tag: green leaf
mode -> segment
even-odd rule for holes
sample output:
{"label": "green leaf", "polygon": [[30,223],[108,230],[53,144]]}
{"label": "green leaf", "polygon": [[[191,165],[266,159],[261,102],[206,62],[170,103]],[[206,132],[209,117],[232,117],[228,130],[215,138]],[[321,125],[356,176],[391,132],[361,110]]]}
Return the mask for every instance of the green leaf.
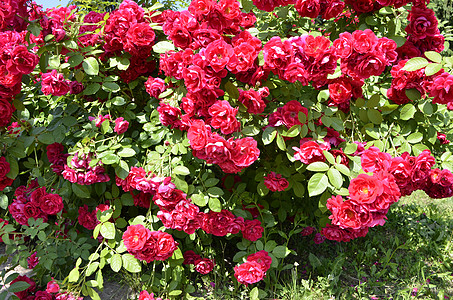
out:
{"label": "green leaf", "polygon": [[84,95],[92,95],[96,93],[100,88],[101,87],[99,83],[92,83],[85,87],[84,91],[83,92]]}
{"label": "green leaf", "polygon": [[367,115],[370,121],[373,123],[378,125],[382,123],[383,119],[381,114],[378,110],[374,109],[368,109],[367,111]]}
{"label": "green leaf", "polygon": [[275,138],[277,134],[277,132],[276,128],[272,127],[267,127],[263,132],[262,140],[263,140],[264,145],[268,145],[268,144],[272,143]]}
{"label": "green leaf", "polygon": [[120,160],[119,164],[115,169],[115,174],[120,178],[124,180],[128,175],[129,173],[129,167],[126,161]]}
{"label": "green leaf", "polygon": [[161,41],[157,43],[153,46],[153,51],[156,53],[164,53],[171,50],[175,50],[174,44],[168,41]]}
{"label": "green leaf", "polygon": [[224,193],[222,189],[218,187],[209,187],[207,191],[209,195],[216,197],[221,196],[223,196]]}
{"label": "green leaf", "polygon": [[442,56],[438,53],[434,51],[426,51],[424,54],[428,59],[436,63],[441,63],[442,59]]}
{"label": "green leaf", "polygon": [[260,129],[253,125],[251,125],[243,128],[241,132],[245,135],[248,136],[254,136],[260,133]]}
{"label": "green leaf", "polygon": [[310,179],[308,183],[308,187],[309,197],[318,195],[322,193],[327,189],[328,183],[328,178],[325,174],[321,173],[315,173]]}
{"label": "green leaf", "polygon": [[217,198],[209,198],[209,203],[208,201],[209,207],[210,209],[215,212],[220,212],[222,208],[222,206],[219,199]]}
{"label": "green leaf", "polygon": [[104,90],[105,90],[109,92],[118,92],[120,89],[120,87],[117,83],[113,82],[104,82],[102,86]]}
{"label": "green leaf", "polygon": [[277,246],[273,249],[272,253],[275,257],[280,258],[285,258],[290,252],[290,251],[286,246],[280,245],[278,246]]}
{"label": "green leaf", "polygon": [[6,160],[10,165],[10,170],[7,174],[7,177],[11,179],[15,179],[18,175],[19,173],[19,169],[18,160],[13,157],[14,156],[8,155]]}
{"label": "green leaf", "polygon": [[190,173],[190,171],[187,167],[180,165],[178,166],[173,169],[173,173],[180,175],[184,175],[183,176],[191,174]]}
{"label": "green leaf", "polygon": [[329,170],[329,166],[325,163],[323,162],[314,162],[307,166],[307,170],[317,172],[324,172],[328,170]]}
{"label": "green leaf", "polygon": [[138,260],[132,256],[133,255],[126,253],[128,254],[123,254],[122,257],[123,267],[128,271],[132,273],[137,273],[141,271],[141,266]]}
{"label": "green leaf", "polygon": [[315,268],[315,269],[323,265],[322,264],[321,262],[314,254],[310,253],[309,256],[309,261],[313,268]]}
{"label": "green leaf", "polygon": [[281,134],[286,137],[293,137],[298,136],[301,130],[301,125],[294,125],[287,131]]}
{"label": "green leaf", "polygon": [[415,132],[411,134],[407,137],[407,142],[412,143],[410,144],[415,144],[421,142],[423,138],[423,134],[419,132]]}
{"label": "green leaf", "polygon": [[427,65],[425,69],[425,75],[427,76],[431,76],[437,73],[442,69],[442,65],[438,63],[431,63]]}
{"label": "green leaf", "polygon": [[301,124],[305,124],[307,120],[307,117],[305,113],[301,111],[299,111],[298,116],[298,118],[301,123]]}
{"label": "green leaf", "polygon": [[414,115],[416,111],[416,109],[414,105],[410,103],[409,103],[402,107],[402,108],[400,112],[400,119],[404,120],[408,120],[412,118]]}
{"label": "green leaf", "polygon": [[9,292],[14,293],[20,292],[26,290],[29,286],[30,288],[30,284],[24,281],[18,281],[13,283],[12,283],[8,289]]}
{"label": "green leaf", "polygon": [[416,71],[428,65],[428,61],[424,58],[420,57],[415,57],[408,60],[403,68],[403,70],[408,71]]}
{"label": "green leaf", "polygon": [[343,184],[343,177],[338,170],[332,168],[327,171],[327,176],[328,174],[329,181],[335,188],[340,189]]}
{"label": "green leaf", "polygon": [[284,140],[282,136],[283,135],[277,134],[277,145],[280,150],[285,151],[286,151],[286,145]]}
{"label": "green leaf", "polygon": [[88,267],[86,271],[86,276],[89,276],[93,274],[97,269],[99,265],[99,262],[92,262]]}
{"label": "green leaf", "polygon": [[117,153],[120,157],[132,157],[136,154],[135,150],[131,148],[126,147],[122,149]]}
{"label": "green leaf", "polygon": [[1,194],[3,195],[0,195],[0,208],[4,209],[6,210],[9,204],[9,202],[8,198],[5,194]]}
{"label": "green leaf", "polygon": [[349,155],[355,153],[357,150],[358,145],[354,143],[349,143],[351,144],[347,144],[344,150],[344,153]]}
{"label": "green leaf", "polygon": [[327,160],[330,164],[335,164],[335,157],[329,152],[325,150],[324,149],[323,153]]}
{"label": "green leaf", "polygon": [[71,282],[77,282],[79,278],[80,273],[79,272],[78,267],[77,267],[72,270],[71,271],[68,276],[68,281]]}
{"label": "green leaf", "polygon": [[259,291],[258,287],[254,287],[250,292],[250,300],[259,300]]}
{"label": "green leaf", "polygon": [[305,186],[300,182],[294,182],[293,186],[292,187],[295,195],[300,198],[304,198],[305,194]]}
{"label": "green leaf", "polygon": [[200,207],[205,207],[208,202],[209,198],[206,196],[205,198],[203,195],[197,194],[192,194],[191,196],[191,200],[192,200],[194,204]]}
{"label": "green leaf", "polygon": [[99,74],[99,64],[96,58],[94,57],[89,57],[85,58],[82,64],[84,70],[86,74],[94,76]]}
{"label": "green leaf", "polygon": [[68,58],[68,62],[70,67],[75,67],[79,65],[79,64],[83,62],[83,56],[79,54],[75,54]]}
{"label": "green leaf", "polygon": [[238,89],[236,85],[234,85],[231,81],[227,81],[225,85],[225,90],[232,99],[238,99],[240,94]]}
{"label": "green leaf", "polygon": [[204,186],[207,187],[212,187],[216,185],[217,185],[217,184],[220,180],[216,178],[211,178],[207,179],[204,183]]}
{"label": "green leaf", "polygon": [[375,94],[370,97],[370,98],[366,103],[366,107],[369,108],[375,108],[379,106],[380,99],[380,95],[379,94]]}
{"label": "green leaf", "polygon": [[342,164],[336,164],[335,167],[336,169],[346,176],[350,177],[350,169],[346,166]]}
{"label": "green leaf", "polygon": [[75,184],[77,183],[72,183],[72,190],[75,194],[77,196],[80,198],[90,198],[90,191],[88,187],[83,185]]}
{"label": "green leaf", "polygon": [[42,29],[38,22],[32,22],[27,26],[27,30],[36,37],[38,37]]}
{"label": "green leaf", "polygon": [[132,206],[134,205],[134,201],[132,195],[128,193],[124,194],[122,194],[121,197],[121,202],[123,206]]}
{"label": "green leaf", "polygon": [[110,264],[111,269],[115,272],[119,272],[122,266],[122,259],[120,254],[115,253],[115,254],[111,257]]}
{"label": "green leaf", "polygon": [[108,155],[103,156],[101,160],[104,164],[108,165],[113,164],[118,162],[119,158],[117,155],[110,153],[106,154]]}
{"label": "green leaf", "polygon": [[46,132],[41,134],[40,134],[37,139],[42,143],[47,145],[52,144],[55,142],[53,135],[51,132]]}
{"label": "green leaf", "polygon": [[259,182],[257,186],[257,191],[259,196],[263,197],[269,193],[269,189],[265,186],[264,182]]}
{"label": "green leaf", "polygon": [[411,100],[414,101],[421,99],[421,94],[418,90],[414,88],[415,89],[407,89],[405,92],[406,96]]}
{"label": "green leaf", "polygon": [[114,239],[116,231],[115,230],[115,226],[113,223],[109,222],[106,222],[102,224],[100,228],[100,232],[104,238],[109,239]]}

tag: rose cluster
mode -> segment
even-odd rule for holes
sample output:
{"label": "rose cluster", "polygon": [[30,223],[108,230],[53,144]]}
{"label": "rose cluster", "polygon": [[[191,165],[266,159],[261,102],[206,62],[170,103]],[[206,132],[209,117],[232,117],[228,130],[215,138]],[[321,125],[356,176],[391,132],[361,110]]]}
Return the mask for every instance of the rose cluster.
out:
{"label": "rose cluster", "polygon": [[143,260],[149,263],[156,260],[165,260],[172,256],[178,245],[170,234],[160,231],[151,231],[140,224],[129,226],[123,235],[123,240],[128,252],[138,259]]}
{"label": "rose cluster", "polygon": [[346,4],[341,0],[297,0],[295,3],[295,8],[298,12],[301,17],[317,18],[320,14],[322,18],[327,20],[336,17],[342,13]]}
{"label": "rose cluster", "polygon": [[333,46],[335,54],[340,58],[340,66],[342,73],[347,75],[356,80],[366,79],[372,76],[378,76],[383,73],[386,67],[396,61],[398,55],[396,51],[397,45],[394,41],[385,37],[378,39],[372,30],[368,29],[363,30],[357,30],[352,33],[344,32],[340,34],[339,38],[333,41]]}
{"label": "rose cluster", "polygon": [[303,85],[307,85],[311,80],[313,87],[320,87],[326,84],[328,74],[334,74],[337,64],[338,58],[336,48],[332,47],[330,40],[323,36],[303,35],[297,36],[284,40],[277,36],[271,38],[263,47],[264,63],[264,70],[271,71],[282,79],[293,83],[298,81]]}
{"label": "rose cluster", "polygon": [[207,258],[203,258],[191,250],[187,250],[189,251],[184,252],[183,257],[184,255],[184,260],[183,264],[186,265],[194,265],[194,269],[199,273],[205,275],[209,273],[213,270],[214,266],[215,265],[213,260]]}
{"label": "rose cluster", "polygon": [[87,14],[86,14],[83,20],[83,23],[88,23],[91,25],[86,25],[80,26],[79,31],[79,35],[78,40],[81,45],[86,46],[94,46],[100,43],[101,37],[99,33],[94,32],[102,26],[96,25],[103,21],[106,13],[100,13],[91,11]]}
{"label": "rose cluster", "polygon": [[[12,103],[13,97],[20,93],[22,76],[31,73],[35,68],[39,60],[38,56],[28,50],[25,40],[26,31],[7,31],[3,32],[0,32],[0,51],[2,54],[0,58],[0,126],[2,127],[8,124],[15,109]],[[6,21],[2,16],[2,21],[0,21],[0,27],[1,29]],[[10,11],[7,15],[11,13]]]}
{"label": "rose cluster", "polygon": [[244,263],[240,265],[234,267],[234,275],[239,283],[246,285],[255,283],[261,281],[265,276],[267,271],[270,267],[272,263],[272,258],[268,254],[268,252],[262,250],[250,255],[249,255]]}
{"label": "rose cluster", "polygon": [[281,174],[278,174],[274,172],[270,172],[265,178],[264,176],[264,183],[267,188],[271,191],[275,192],[276,191],[284,191],[289,186],[289,182],[284,178],[283,178]]}
{"label": "rose cluster", "polygon": [[42,11],[42,7],[36,4],[32,4],[29,11],[29,21],[39,20],[38,24],[39,24],[41,28],[40,34],[36,37],[33,35],[29,36],[33,42],[41,46],[46,43],[45,38],[49,34],[53,35],[57,42],[64,40],[71,28],[71,24],[76,21],[77,16],[76,11],[77,7],[73,5],[67,7],[51,8],[45,10],[47,11]]}
{"label": "rose cluster", "polygon": [[39,288],[34,280],[25,275],[21,275],[11,281],[11,284],[18,282],[27,282],[30,286],[26,289],[22,291],[13,293],[21,300],[82,300],[84,297],[75,297],[72,293],[64,292],[60,292],[60,287],[58,283],[54,280],[49,281],[45,287]]}
{"label": "rose cluster", "polygon": [[392,158],[389,154],[382,152],[377,147],[370,147],[361,155],[361,166],[364,171],[373,175],[362,174],[351,180],[349,187],[349,199],[345,200],[339,195],[328,199],[326,207],[333,213],[330,217],[331,223],[321,231],[328,239],[339,241],[348,241],[354,238],[366,235],[368,228],[385,224],[385,216],[391,204],[399,200],[400,196],[410,195],[414,190],[424,190],[431,198],[443,198],[453,196],[453,174],[447,169],[442,170],[434,169],[435,160],[429,150],[424,150],[416,157],[410,156],[407,152],[398,157]]}
{"label": "rose cluster", "polygon": [[412,1],[410,0],[345,0],[345,3],[349,6],[355,11],[357,15],[364,13],[372,12],[380,9],[385,6],[393,6],[396,8],[402,7]]}
{"label": "rose cluster", "polygon": [[65,153],[64,152],[64,147],[62,144],[58,143],[54,143],[47,146],[46,149],[47,158],[51,164],[52,171],[60,175],[61,175],[66,165],[69,154]]}
{"label": "rose cluster", "polygon": [[61,196],[57,194],[50,194],[46,192],[46,187],[40,187],[36,181],[31,181],[28,186],[19,186],[15,192],[15,198],[8,208],[10,213],[17,222],[22,225],[28,225],[28,219],[31,218],[37,219],[42,218],[44,222],[47,222],[49,215],[55,215],[64,209],[64,205]]}
{"label": "rose cluster", "polygon": [[89,230],[93,230],[100,222],[97,218],[97,212],[99,211],[103,212],[109,210],[111,206],[108,203],[104,204],[99,204],[94,210],[90,212],[87,205],[86,204],[78,208],[78,220],[79,224]]}
{"label": "rose cluster", "polygon": [[128,83],[143,75],[144,76],[149,75],[155,68],[155,63],[153,60],[149,61],[146,59],[151,56],[152,50],[156,36],[154,31],[151,27],[152,20],[151,16],[154,12],[151,11],[147,12],[135,2],[130,0],[125,0],[120,4],[119,8],[111,13],[106,21],[104,32],[104,38],[105,42],[104,47],[107,57],[114,56],[120,56],[123,50],[132,55],[130,59],[130,64],[127,70],[121,71],[120,75],[123,81]]}
{"label": "rose cluster", "polygon": [[76,183],[82,185],[89,185],[100,182],[106,182],[110,181],[110,177],[106,173],[101,161],[96,159],[94,153],[82,154],[76,153],[71,160],[70,165],[65,164],[63,173],[62,171],[63,178],[73,183]]}
{"label": "rose cluster", "polygon": [[122,188],[124,192],[128,192],[136,190],[144,193],[153,195],[156,193],[157,189],[161,183],[165,178],[156,177],[152,172],[146,172],[143,168],[139,167],[132,167],[129,172],[128,176],[124,180],[116,176],[116,185]]}

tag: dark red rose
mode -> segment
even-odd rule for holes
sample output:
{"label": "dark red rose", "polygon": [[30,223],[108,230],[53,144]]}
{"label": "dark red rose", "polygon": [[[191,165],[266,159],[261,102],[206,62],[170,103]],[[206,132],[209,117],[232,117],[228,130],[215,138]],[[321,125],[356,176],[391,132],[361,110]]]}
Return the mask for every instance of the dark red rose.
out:
{"label": "dark red rose", "polygon": [[49,194],[45,195],[39,199],[39,204],[42,211],[47,214],[52,215],[56,215],[58,212],[62,211],[64,207],[62,199],[60,195],[56,194]]}

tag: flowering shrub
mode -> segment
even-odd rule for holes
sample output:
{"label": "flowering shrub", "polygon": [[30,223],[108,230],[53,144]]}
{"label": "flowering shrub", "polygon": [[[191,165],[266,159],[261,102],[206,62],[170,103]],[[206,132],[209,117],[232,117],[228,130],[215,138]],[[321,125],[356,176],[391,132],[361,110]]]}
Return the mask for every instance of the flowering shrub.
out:
{"label": "flowering shrub", "polygon": [[32,2],[14,1],[1,24],[0,103],[1,114],[0,203],[3,218],[0,235],[4,243],[24,250],[14,259],[36,271],[36,281],[24,276],[8,281],[20,299],[75,299],[83,295],[98,299],[105,272],[130,272],[140,299],[178,298],[194,292],[195,273],[205,278],[220,271],[227,274],[230,286],[252,285],[251,298],[265,297],[284,270],[291,268],[284,258],[298,253],[288,248],[291,238],[317,233],[313,241],[316,245],[327,240],[342,242],[372,234],[373,227],[384,225],[391,205],[416,190],[423,190],[432,198],[453,197],[453,158],[450,147],[453,98],[451,89],[453,59],[439,55],[444,49],[444,40],[433,11],[422,1],[320,1],[316,0],[278,1],[193,0],[186,11],[161,10],[161,6],[142,7],[130,0],[126,0],[110,13],[79,11],[73,6],[44,10]]}

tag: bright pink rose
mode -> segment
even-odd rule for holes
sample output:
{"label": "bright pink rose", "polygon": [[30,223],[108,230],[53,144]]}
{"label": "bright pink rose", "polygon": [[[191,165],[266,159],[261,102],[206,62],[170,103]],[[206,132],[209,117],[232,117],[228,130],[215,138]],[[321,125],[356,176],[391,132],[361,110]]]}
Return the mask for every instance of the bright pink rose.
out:
{"label": "bright pink rose", "polygon": [[195,270],[199,273],[204,275],[209,273],[213,270],[214,266],[214,261],[210,259],[206,258],[201,258],[203,259],[198,259],[198,260],[194,262],[195,268]]}
{"label": "bright pink rose", "polygon": [[59,291],[60,287],[56,281],[54,280],[53,280],[49,282],[48,281],[46,291],[49,293],[57,293]]}
{"label": "bright pink rose", "polygon": [[127,131],[129,124],[129,122],[123,119],[125,118],[122,117],[118,117],[120,118],[115,119],[115,123],[114,132],[115,132],[120,135],[121,134],[125,133]]}
{"label": "bright pink rose", "polygon": [[356,178],[352,179],[349,186],[349,191],[351,199],[358,204],[366,204],[373,203],[376,199],[383,191],[383,187],[381,182],[374,176],[370,176],[366,174],[359,174]]}
{"label": "bright pink rose", "polygon": [[255,261],[248,261],[238,266],[234,267],[235,274],[234,274],[239,283],[241,283],[247,286],[248,284],[252,284],[260,281],[264,278],[265,274],[261,266],[262,265]]}
{"label": "bright pink rose", "polygon": [[234,132],[239,131],[240,127],[240,122],[236,119],[236,115],[238,110],[237,108],[232,108],[228,101],[224,100],[219,100],[214,103],[208,110],[211,117],[208,121],[213,128],[220,129],[223,134],[230,134]]}
{"label": "bright pink rose", "polygon": [[301,148],[293,147],[295,151],[294,158],[301,161],[305,164],[309,164],[320,161],[325,161],[325,157],[323,153],[324,150],[329,150],[330,146],[325,144],[319,144],[315,141],[311,141],[306,139],[300,140]]}
{"label": "bright pink rose", "polygon": [[159,98],[159,95],[164,92],[167,88],[167,87],[164,80],[160,78],[154,78],[150,76],[146,82],[145,83],[146,90],[148,94],[152,97]]}

